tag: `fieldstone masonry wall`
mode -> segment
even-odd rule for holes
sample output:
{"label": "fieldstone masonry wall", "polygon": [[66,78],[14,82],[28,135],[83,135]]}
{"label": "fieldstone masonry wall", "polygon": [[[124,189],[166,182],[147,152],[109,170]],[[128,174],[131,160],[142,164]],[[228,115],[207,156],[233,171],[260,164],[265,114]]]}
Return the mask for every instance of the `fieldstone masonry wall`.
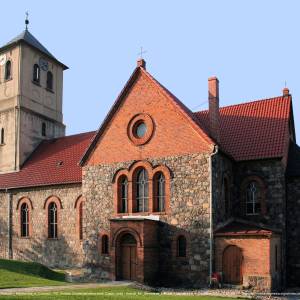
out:
{"label": "fieldstone masonry wall", "polygon": [[[210,198],[209,167],[209,154],[192,154],[192,155],[168,157],[148,160],[153,166],[164,165],[172,171],[170,206],[170,213],[166,215],[160,215],[159,239],[160,243],[160,277],[164,284],[176,285],[177,283],[195,285],[203,285],[207,283],[209,272],[209,202]],[[86,199],[86,235],[85,239],[88,243],[86,250],[87,264],[101,267],[107,258],[100,255],[98,249],[98,233],[102,230],[110,231],[110,219],[114,215],[113,196],[113,188],[112,183],[114,174],[121,168],[128,168],[134,161],[119,163],[84,167],[83,174],[83,194]],[[186,235],[188,240],[188,257],[184,259],[178,259],[174,251],[174,241],[179,232]]]}
{"label": "fieldstone masonry wall", "polygon": [[[14,259],[29,260],[39,262],[52,267],[68,267],[81,266],[83,262],[83,258],[82,241],[79,240],[79,236],[77,230],[77,211],[74,207],[76,199],[81,195],[81,185],[67,185],[63,186],[49,187],[18,190],[13,192],[12,211],[12,254]],[[48,239],[47,224],[47,212],[44,208],[45,200],[51,196],[55,196],[60,199],[63,208],[58,211],[58,239]],[[0,214],[0,257],[4,258],[8,258],[8,195],[5,193],[0,193],[0,203],[1,207]],[[30,237],[26,238],[20,237],[20,213],[17,209],[18,202],[22,197],[27,197],[31,200],[33,208],[30,211],[30,216],[31,230]]]}

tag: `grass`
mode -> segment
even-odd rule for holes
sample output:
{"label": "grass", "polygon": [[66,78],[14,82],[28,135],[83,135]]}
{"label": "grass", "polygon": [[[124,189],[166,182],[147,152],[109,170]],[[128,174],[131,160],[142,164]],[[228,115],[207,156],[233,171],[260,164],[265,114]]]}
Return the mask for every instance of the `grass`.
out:
{"label": "grass", "polygon": [[23,262],[19,261],[11,260],[0,259],[0,289],[6,288],[19,287],[47,286],[55,285],[59,285],[66,284],[65,279],[65,274],[57,272],[50,269],[41,264],[32,262]]}

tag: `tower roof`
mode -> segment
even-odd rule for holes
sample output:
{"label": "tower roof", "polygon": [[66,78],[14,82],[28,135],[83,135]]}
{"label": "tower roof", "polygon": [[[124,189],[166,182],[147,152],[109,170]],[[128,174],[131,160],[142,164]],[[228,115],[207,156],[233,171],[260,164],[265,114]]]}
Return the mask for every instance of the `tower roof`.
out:
{"label": "tower roof", "polygon": [[39,51],[53,60],[61,65],[64,69],[64,70],[68,69],[68,67],[56,59],[37,39],[26,29],[24,31],[9,42],[0,48],[0,52],[8,48],[16,45],[19,43],[23,42],[30,46]]}

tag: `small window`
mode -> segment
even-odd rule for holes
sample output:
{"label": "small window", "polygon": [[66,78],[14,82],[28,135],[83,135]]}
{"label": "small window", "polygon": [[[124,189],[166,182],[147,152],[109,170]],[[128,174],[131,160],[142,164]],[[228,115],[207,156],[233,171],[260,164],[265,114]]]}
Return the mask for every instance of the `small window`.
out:
{"label": "small window", "polygon": [[48,71],[47,74],[47,89],[51,90],[52,92],[53,88],[53,76],[52,72]]}
{"label": "small window", "polygon": [[43,122],[42,125],[42,136],[44,136],[45,138],[46,134],[46,123]]}
{"label": "small window", "polygon": [[186,257],[186,249],[187,245],[186,238],[182,235],[178,237],[177,242],[177,256],[180,257]]}
{"label": "small window", "polygon": [[157,212],[161,212],[165,211],[165,177],[162,172],[158,172],[154,177],[154,211]]}
{"label": "small window", "polygon": [[8,60],[5,65],[5,75],[4,73],[5,80],[10,80],[11,78],[11,62],[12,61]]}
{"label": "small window", "polygon": [[34,64],[33,69],[33,81],[36,83],[40,83],[40,68],[38,64]]}
{"label": "small window", "polygon": [[48,207],[48,238],[57,238],[57,205],[54,203],[56,202],[51,202]]}
{"label": "small window", "polygon": [[119,197],[118,202],[119,200],[118,207],[118,212],[121,213],[127,213],[128,211],[128,181],[126,176],[122,176],[120,180],[119,179],[119,184],[118,188],[119,192]]}
{"label": "small window", "polygon": [[101,250],[102,254],[108,254],[109,252],[109,241],[108,234],[107,236],[106,234],[102,236],[101,241]]}
{"label": "small window", "polygon": [[5,142],[5,132],[3,127],[1,130],[1,144],[2,146]]}
{"label": "small window", "polygon": [[21,237],[29,237],[29,208],[26,202],[21,205],[21,212],[20,210],[21,217],[20,215],[21,227]]}
{"label": "small window", "polygon": [[248,184],[246,192],[246,211],[247,215],[255,215],[259,214],[261,210],[260,195],[260,189],[256,181],[253,181]]}

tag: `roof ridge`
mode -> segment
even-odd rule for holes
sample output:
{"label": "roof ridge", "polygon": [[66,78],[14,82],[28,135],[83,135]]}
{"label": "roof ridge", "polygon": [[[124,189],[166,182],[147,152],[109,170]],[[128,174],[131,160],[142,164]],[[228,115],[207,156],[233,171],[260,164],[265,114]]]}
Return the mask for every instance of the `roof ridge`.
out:
{"label": "roof ridge", "polygon": [[83,132],[81,133],[77,133],[69,135],[58,137],[56,138],[52,138],[47,140],[42,140],[46,142],[48,141],[52,142],[51,141],[60,139],[60,140],[65,138],[69,138],[83,135],[87,135],[89,134],[96,133],[96,130],[92,130],[94,131]]}
{"label": "roof ridge", "polygon": [[[254,100],[249,101],[240,103],[234,104],[223,106],[220,107],[220,109],[228,108],[233,107],[241,106],[255,103],[262,102],[273,101],[279,98],[287,99],[290,100],[291,96],[285,97],[287,96],[280,95],[282,96],[276,96],[269,98],[265,98]],[[207,112],[208,110],[209,109],[204,109],[206,110],[195,111],[192,113],[196,113]]]}

